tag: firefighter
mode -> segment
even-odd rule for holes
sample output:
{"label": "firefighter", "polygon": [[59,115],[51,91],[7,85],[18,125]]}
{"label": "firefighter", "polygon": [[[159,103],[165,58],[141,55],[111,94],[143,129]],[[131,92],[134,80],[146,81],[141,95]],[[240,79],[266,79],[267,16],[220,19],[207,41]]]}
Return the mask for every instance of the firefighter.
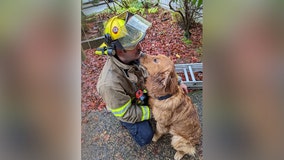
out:
{"label": "firefighter", "polygon": [[[141,146],[143,146],[150,143],[154,133],[150,123],[151,113],[150,109],[146,101],[145,94],[146,94],[144,84],[147,73],[145,69],[139,63],[139,58],[145,53],[142,53],[139,43],[145,38],[146,31],[152,24],[138,15],[134,15],[128,12],[126,12],[120,15],[110,18],[105,24],[105,43],[95,52],[98,54],[107,54],[108,58],[100,74],[97,85],[97,91],[102,97],[109,111],[113,113],[113,114],[129,132],[137,143]],[[141,100],[142,94],[144,98]],[[184,86],[182,87],[188,89]]]}

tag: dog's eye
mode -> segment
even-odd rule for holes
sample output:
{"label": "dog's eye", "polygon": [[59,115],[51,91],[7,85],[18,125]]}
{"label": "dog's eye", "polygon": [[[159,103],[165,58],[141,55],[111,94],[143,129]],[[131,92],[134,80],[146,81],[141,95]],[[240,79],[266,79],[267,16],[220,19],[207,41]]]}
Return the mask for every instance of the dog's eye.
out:
{"label": "dog's eye", "polygon": [[156,58],[153,60],[156,64],[158,62]]}

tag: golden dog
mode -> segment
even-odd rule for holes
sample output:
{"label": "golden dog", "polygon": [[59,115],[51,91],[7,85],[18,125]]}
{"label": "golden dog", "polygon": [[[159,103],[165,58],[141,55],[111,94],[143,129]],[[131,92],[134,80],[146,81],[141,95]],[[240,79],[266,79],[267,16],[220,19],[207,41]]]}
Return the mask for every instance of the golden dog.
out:
{"label": "golden dog", "polygon": [[145,85],[148,91],[149,99],[149,105],[151,106],[153,115],[157,123],[156,127],[156,131],[152,141],[156,142],[163,134],[168,133],[173,135],[171,143],[174,148],[177,152],[175,153],[174,160],[180,160],[186,153],[195,157],[196,151],[196,147],[199,143],[200,145],[201,129],[197,111],[190,98],[186,95],[182,89],[178,84],[177,75],[175,72],[174,63],[167,57],[163,55],[159,55],[155,56],[144,55],[140,61],[143,66],[147,69],[149,76],[147,77]]}

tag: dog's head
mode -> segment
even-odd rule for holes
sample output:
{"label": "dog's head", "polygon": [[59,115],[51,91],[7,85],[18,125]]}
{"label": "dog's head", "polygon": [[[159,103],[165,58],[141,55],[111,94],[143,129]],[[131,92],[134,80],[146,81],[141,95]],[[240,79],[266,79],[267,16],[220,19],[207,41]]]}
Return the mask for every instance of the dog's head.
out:
{"label": "dog's head", "polygon": [[162,96],[166,94],[173,94],[176,92],[178,84],[177,81],[177,76],[175,72],[175,69],[174,64],[171,60],[171,59],[163,55],[152,56],[148,55],[144,55],[144,56],[140,58],[140,61],[143,66],[147,69],[149,76],[147,77],[146,84],[149,94],[155,97],[160,96]]}

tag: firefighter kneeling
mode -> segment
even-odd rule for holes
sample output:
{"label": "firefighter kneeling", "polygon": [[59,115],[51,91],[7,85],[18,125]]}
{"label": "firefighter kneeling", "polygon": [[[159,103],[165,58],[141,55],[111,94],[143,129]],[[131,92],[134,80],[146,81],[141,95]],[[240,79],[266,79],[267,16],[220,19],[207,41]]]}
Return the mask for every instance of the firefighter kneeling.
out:
{"label": "firefighter kneeling", "polygon": [[[127,12],[121,15],[116,16],[108,20],[105,24],[105,43],[100,46],[96,51],[96,54],[103,55],[108,55],[108,58],[99,77],[97,85],[97,89],[107,106],[107,109],[111,111],[116,118],[120,120],[121,124],[126,127],[136,142],[141,146],[143,146],[150,143],[154,134],[149,120],[151,117],[149,106],[147,106],[145,94],[143,94],[143,90],[145,90],[144,84],[147,73],[145,69],[139,64],[139,59],[143,54],[140,49],[139,43],[144,39],[147,30],[152,24],[138,15],[134,15]],[[136,93],[141,91],[142,93],[139,98],[136,98]]]}

